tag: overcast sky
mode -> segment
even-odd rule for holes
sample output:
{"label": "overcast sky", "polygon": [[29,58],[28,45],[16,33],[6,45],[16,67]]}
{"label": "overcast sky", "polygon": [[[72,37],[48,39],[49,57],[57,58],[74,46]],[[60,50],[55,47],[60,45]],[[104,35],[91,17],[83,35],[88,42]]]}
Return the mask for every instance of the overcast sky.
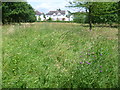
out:
{"label": "overcast sky", "polygon": [[31,4],[31,5],[34,9],[39,11],[42,12],[46,13],[51,10],[55,10],[60,8],[62,10],[70,10],[71,12],[75,12],[79,10],[80,9],[77,9],[73,8],[75,9],[66,7],[65,6],[69,5],[69,1],[74,1],[72,0],[27,0],[28,3]]}

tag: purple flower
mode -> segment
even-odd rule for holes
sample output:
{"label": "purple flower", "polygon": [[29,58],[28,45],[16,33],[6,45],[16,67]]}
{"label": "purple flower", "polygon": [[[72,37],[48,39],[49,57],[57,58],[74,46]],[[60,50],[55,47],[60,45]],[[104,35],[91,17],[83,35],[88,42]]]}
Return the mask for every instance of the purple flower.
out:
{"label": "purple flower", "polygon": [[101,70],[100,72],[102,72]]}
{"label": "purple flower", "polygon": [[86,61],[87,64],[92,64],[90,63]]}
{"label": "purple flower", "polygon": [[90,53],[87,53],[87,55],[90,55]]}
{"label": "purple flower", "polygon": [[102,56],[102,54],[99,55]]}
{"label": "purple flower", "polygon": [[83,62],[80,62],[81,65]]}

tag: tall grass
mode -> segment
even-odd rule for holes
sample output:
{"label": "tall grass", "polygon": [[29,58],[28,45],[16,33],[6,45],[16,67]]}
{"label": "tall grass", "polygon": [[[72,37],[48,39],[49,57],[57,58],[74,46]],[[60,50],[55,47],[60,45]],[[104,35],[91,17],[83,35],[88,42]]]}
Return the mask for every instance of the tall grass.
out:
{"label": "tall grass", "polygon": [[47,23],[39,23],[24,25],[7,26],[3,26],[3,64],[2,62],[3,68],[2,67],[3,72],[3,76],[2,78],[3,82],[2,87],[5,88],[113,88],[118,87],[118,50],[117,52],[118,45],[118,41],[117,36],[118,30],[115,28],[105,28],[96,27],[90,32],[87,27],[83,27],[78,24],[70,23],[49,23],[45,22]]}

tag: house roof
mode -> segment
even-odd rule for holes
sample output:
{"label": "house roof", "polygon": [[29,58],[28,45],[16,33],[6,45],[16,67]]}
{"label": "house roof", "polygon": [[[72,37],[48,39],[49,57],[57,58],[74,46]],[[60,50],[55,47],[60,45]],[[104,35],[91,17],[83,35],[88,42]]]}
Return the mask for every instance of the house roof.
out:
{"label": "house roof", "polygon": [[75,12],[71,14],[86,14],[88,12],[82,12],[84,11],[80,12]]}
{"label": "house roof", "polygon": [[38,11],[34,11],[36,12],[36,15],[42,15],[43,13]]}
{"label": "house roof", "polygon": [[55,12],[55,14],[62,13],[60,14],[65,15],[65,11],[63,10],[58,10],[56,11],[50,11],[45,15],[53,15]]}

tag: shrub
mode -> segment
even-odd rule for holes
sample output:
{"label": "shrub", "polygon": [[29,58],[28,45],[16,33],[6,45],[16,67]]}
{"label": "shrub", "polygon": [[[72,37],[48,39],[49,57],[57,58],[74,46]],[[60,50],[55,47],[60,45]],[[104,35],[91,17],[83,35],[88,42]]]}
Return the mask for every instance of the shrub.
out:
{"label": "shrub", "polygon": [[52,21],[52,19],[53,18],[49,17],[48,21]]}

